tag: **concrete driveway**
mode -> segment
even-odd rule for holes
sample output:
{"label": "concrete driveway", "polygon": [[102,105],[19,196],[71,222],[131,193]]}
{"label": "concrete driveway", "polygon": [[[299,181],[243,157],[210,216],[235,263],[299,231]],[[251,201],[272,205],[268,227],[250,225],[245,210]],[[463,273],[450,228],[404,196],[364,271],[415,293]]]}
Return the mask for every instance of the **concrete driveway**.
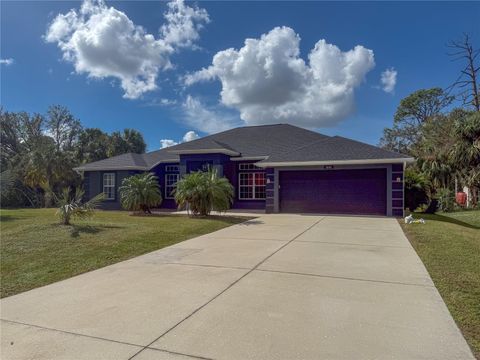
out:
{"label": "concrete driveway", "polygon": [[285,215],[265,215],[258,218],[154,252],[41,288],[1,300],[1,359],[176,359],[356,359],[474,359],[424,267],[394,219],[385,218]]}

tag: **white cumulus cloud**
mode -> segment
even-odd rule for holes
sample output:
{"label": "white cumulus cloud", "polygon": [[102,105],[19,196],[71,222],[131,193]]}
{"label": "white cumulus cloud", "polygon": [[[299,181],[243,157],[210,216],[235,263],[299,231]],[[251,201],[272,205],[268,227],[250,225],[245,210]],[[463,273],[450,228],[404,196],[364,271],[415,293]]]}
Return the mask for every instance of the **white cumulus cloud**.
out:
{"label": "white cumulus cloud", "polygon": [[178,144],[179,143],[171,139],[161,139],[160,142],[162,150],[164,148],[165,148],[173,146]]}
{"label": "white cumulus cloud", "polygon": [[132,99],[140,97],[143,93],[157,89],[156,82],[159,72],[172,67],[170,56],[180,48],[192,47],[194,42],[199,38],[198,32],[204,23],[209,21],[207,12],[203,9],[188,6],[181,0],[173,0],[168,3],[168,9],[164,15],[166,21],[161,28],[157,37],[149,33],[142,27],[133,23],[125,13],[105,4],[103,0],[85,0],[79,10],[73,9],[65,14],[59,14],[49,25],[44,38],[47,42],[56,43],[61,50],[65,60],[72,62],[77,73],[84,73],[93,78],[101,79],[111,77],[118,79],[125,93],[123,97]]}
{"label": "white cumulus cloud", "polygon": [[8,58],[4,59],[0,59],[0,63],[1,65],[5,65],[8,66],[13,64],[14,63],[14,59],[12,58]]}
{"label": "white cumulus cloud", "polygon": [[381,73],[381,77],[380,81],[382,86],[382,90],[388,93],[393,93],[396,85],[397,79],[397,72],[393,67],[385,70]]}
{"label": "white cumulus cloud", "polygon": [[177,142],[177,141],[170,139],[164,139],[160,140],[161,148],[165,148],[176,145],[183,142],[187,142],[200,138],[200,136],[194,131],[189,131],[184,134],[182,141]]}
{"label": "white cumulus cloud", "polygon": [[308,62],[300,57],[300,37],[290,27],[277,27],[257,39],[246,39],[243,47],[238,50],[231,48],[218,52],[213,58],[212,65],[185,77],[185,85],[191,85],[197,82],[218,79],[222,84],[221,97],[222,104],[238,110],[243,121],[250,125],[281,122],[288,122],[311,128],[326,126],[337,123],[352,113],[355,105],[354,91],[362,82],[367,74],[375,65],[373,51],[359,45],[345,52],[323,40],[318,41],[308,55]]}
{"label": "white cumulus cloud", "polygon": [[188,96],[182,105],[183,119],[187,124],[195,129],[208,133],[214,133],[227,130],[240,124],[238,117],[226,111],[219,110],[218,108],[210,108],[205,105],[198,99],[189,95]]}
{"label": "white cumulus cloud", "polygon": [[199,136],[196,132],[192,131],[188,131],[183,137],[183,142],[188,142],[199,138]]}

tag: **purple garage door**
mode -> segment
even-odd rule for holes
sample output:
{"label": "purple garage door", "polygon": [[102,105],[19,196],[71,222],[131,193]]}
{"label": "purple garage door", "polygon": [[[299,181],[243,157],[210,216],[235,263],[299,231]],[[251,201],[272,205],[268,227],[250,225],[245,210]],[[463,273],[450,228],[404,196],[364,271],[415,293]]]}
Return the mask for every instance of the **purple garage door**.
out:
{"label": "purple garage door", "polygon": [[334,214],[386,215],[387,194],[386,185],[386,169],[364,169],[360,170],[336,170],[314,171],[280,171],[280,212],[310,212]]}

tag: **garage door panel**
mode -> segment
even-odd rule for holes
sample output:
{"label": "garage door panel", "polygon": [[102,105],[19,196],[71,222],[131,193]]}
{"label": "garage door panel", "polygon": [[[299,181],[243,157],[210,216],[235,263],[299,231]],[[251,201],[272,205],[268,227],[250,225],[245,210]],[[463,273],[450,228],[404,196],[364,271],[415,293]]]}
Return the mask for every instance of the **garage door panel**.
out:
{"label": "garage door panel", "polygon": [[339,170],[317,171],[280,171],[280,210],[286,212],[312,212],[338,214],[371,214],[386,215],[386,169],[363,169],[361,170]]}

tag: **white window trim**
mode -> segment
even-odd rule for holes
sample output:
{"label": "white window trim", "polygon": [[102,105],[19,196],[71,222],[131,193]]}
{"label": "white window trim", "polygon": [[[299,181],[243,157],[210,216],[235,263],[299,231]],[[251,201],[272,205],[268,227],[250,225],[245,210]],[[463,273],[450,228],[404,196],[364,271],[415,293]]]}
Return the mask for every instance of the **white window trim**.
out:
{"label": "white window trim", "polygon": [[[165,172],[173,173],[178,172],[179,172],[179,165],[166,165],[165,168]],[[171,169],[174,168],[176,169]]]}
{"label": "white window trim", "polygon": [[[107,172],[109,173],[103,173],[102,180],[102,190],[105,195],[105,200],[115,200],[116,196],[115,198],[116,177],[116,173],[112,172]],[[111,185],[105,185],[105,175],[112,176],[113,180]],[[107,193],[105,192],[105,188],[113,188],[112,197],[108,197]]]}
{"label": "white window trim", "polygon": [[[167,185],[167,180],[168,176],[176,176],[177,179],[175,183],[178,182],[179,178],[179,174],[177,173],[167,173],[169,174],[165,174],[165,199],[174,199],[174,196],[171,195],[172,190],[174,189],[176,185]],[[168,190],[169,189],[171,190]]]}
{"label": "white window trim", "polygon": [[262,170],[254,163],[239,163],[238,165],[238,169],[241,171],[257,171]]}
{"label": "white window trim", "polygon": [[[251,171],[247,172],[239,172],[238,175],[238,199],[241,200],[266,200],[266,195],[265,198],[256,198],[255,195],[255,186],[256,188],[255,181],[255,176],[257,175],[254,175],[254,181],[252,186],[252,191],[253,197],[249,198],[242,197],[241,194],[240,188],[243,186],[244,187],[250,187],[249,185],[241,185],[240,179],[242,174],[263,174],[266,182],[266,180],[266,173],[261,171]],[[266,183],[265,184],[265,185],[258,187],[265,187],[265,195],[266,193]]]}

